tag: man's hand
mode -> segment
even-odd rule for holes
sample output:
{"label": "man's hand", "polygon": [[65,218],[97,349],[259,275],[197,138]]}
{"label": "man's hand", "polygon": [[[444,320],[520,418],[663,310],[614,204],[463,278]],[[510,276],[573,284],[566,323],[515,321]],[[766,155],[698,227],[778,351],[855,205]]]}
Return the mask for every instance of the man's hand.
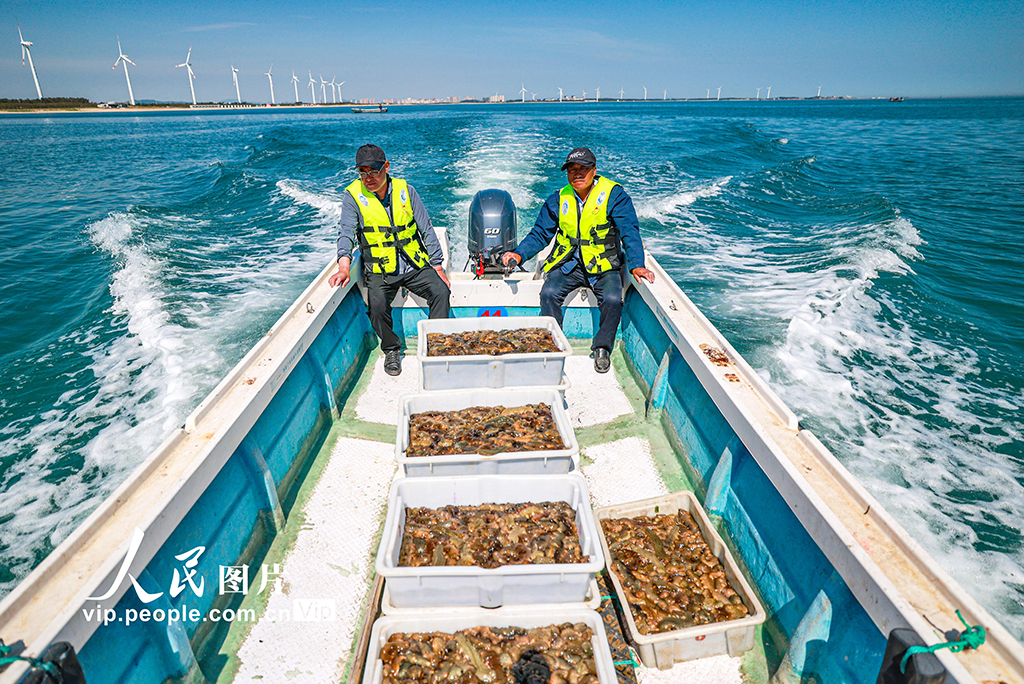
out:
{"label": "man's hand", "polygon": [[501,259],[504,266],[509,266],[510,262],[514,261],[513,267],[514,266],[522,263],[522,257],[515,252],[509,251],[502,254]]}
{"label": "man's hand", "polygon": [[446,286],[450,288],[450,280],[446,275],[444,271],[442,266],[433,266],[434,269],[438,274],[443,282],[444,282]]}
{"label": "man's hand", "polygon": [[654,273],[645,267],[638,267],[631,271],[632,275],[638,280],[645,280],[650,283],[653,283],[655,279]]}
{"label": "man's hand", "polygon": [[350,271],[351,259],[348,257],[342,257],[338,259],[338,271],[330,276],[329,281],[329,285],[333,287],[344,286],[348,284],[350,280]]}

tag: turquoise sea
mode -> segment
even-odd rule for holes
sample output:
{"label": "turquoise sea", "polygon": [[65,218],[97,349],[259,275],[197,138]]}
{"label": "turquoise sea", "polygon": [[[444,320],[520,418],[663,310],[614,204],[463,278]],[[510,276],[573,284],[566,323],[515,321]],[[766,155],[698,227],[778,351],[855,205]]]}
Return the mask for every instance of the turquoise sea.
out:
{"label": "turquoise sea", "polygon": [[513,194],[523,236],[545,198],[565,182],[559,167],[569,149],[584,144],[596,150],[600,171],[623,184],[636,203],[646,245],[696,303],[846,465],[922,545],[1019,638],[1024,641],[1024,240],[1024,98],[905,101],[663,102],[400,107],[383,116],[354,116],[347,109],[143,114],[127,113],[1,116],[0,131],[0,596],[5,595],[142,461],[264,333],[332,256],[342,196],[356,147],[371,140],[387,149],[394,172],[416,186],[436,224],[450,230],[455,266],[464,265],[469,200],[476,191],[496,186]]}

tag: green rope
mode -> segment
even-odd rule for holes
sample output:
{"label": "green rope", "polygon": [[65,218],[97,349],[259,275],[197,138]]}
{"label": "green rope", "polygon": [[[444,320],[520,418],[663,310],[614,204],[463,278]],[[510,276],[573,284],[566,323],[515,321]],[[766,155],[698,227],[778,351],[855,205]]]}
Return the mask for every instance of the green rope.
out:
{"label": "green rope", "polygon": [[41,661],[35,658],[13,655],[9,655],[12,649],[0,640],[0,669],[18,661],[22,661],[30,663],[33,669],[40,669],[47,673],[55,682],[63,682],[63,675],[55,663]]}
{"label": "green rope", "polygon": [[969,626],[958,609],[956,614],[966,628],[961,634],[959,640],[934,645],[929,647],[923,646],[912,646],[908,648],[901,662],[900,671],[905,674],[908,660],[913,655],[918,653],[935,652],[941,649],[947,648],[954,652],[959,652],[967,648],[978,649],[985,641],[985,630],[981,625]]}
{"label": "green rope", "polygon": [[636,662],[636,660],[631,656],[629,660],[617,661],[613,663],[615,666],[624,665],[628,664],[634,667],[639,667],[640,663]]}

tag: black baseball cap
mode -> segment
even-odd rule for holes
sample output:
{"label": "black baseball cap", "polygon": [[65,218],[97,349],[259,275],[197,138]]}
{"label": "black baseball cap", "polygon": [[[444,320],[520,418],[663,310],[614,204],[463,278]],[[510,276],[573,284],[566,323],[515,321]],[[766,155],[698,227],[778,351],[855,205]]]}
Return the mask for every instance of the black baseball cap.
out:
{"label": "black baseball cap", "polygon": [[379,146],[371,144],[365,144],[358,149],[356,154],[355,163],[356,168],[364,166],[378,170],[382,168],[386,161],[385,153]]}
{"label": "black baseball cap", "polygon": [[596,158],[594,154],[589,148],[583,147],[579,147],[572,150],[568,155],[565,162],[561,168],[563,171],[567,169],[568,165],[572,163],[578,164],[582,166],[596,166]]}

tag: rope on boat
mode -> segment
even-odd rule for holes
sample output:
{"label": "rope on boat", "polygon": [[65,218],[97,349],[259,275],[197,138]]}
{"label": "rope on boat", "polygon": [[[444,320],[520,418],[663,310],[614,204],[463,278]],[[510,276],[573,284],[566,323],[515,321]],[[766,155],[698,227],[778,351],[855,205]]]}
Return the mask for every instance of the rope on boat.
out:
{"label": "rope on boat", "polygon": [[959,640],[927,646],[910,646],[901,660],[900,669],[901,673],[905,673],[907,664],[911,656],[918,653],[933,653],[941,649],[947,648],[954,652],[959,652],[967,648],[978,649],[985,641],[985,630],[981,625],[969,626],[958,609],[956,614],[966,629],[960,636]]}
{"label": "rope on boat", "polygon": [[640,667],[641,663],[637,662],[635,658],[631,653],[630,660],[616,661],[613,664],[616,666],[629,664],[636,668]]}
{"label": "rope on boat", "polygon": [[35,658],[17,655],[8,655],[12,652],[12,647],[6,645],[0,639],[0,668],[19,661],[24,661],[30,663],[33,669],[39,669],[47,673],[50,679],[55,682],[63,682],[63,678],[62,673],[55,663],[51,662],[45,662]]}

